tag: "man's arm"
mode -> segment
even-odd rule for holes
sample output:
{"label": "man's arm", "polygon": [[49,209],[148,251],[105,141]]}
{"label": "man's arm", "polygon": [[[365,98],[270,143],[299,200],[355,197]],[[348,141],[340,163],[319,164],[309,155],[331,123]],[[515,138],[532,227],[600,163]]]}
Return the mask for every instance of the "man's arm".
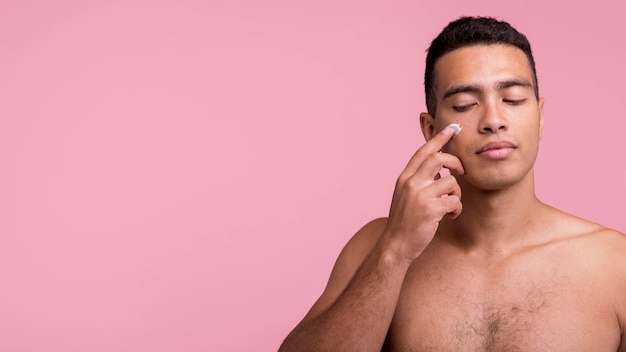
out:
{"label": "man's arm", "polygon": [[388,220],[375,220],[364,227],[351,239],[338,258],[325,291],[302,321],[288,336],[280,348],[281,352],[298,351],[380,351],[388,331],[408,268],[431,241],[443,216],[457,217],[461,210],[460,189],[453,176],[439,178],[439,172],[444,166],[461,175],[464,171],[460,162],[455,156],[438,152],[452,138],[453,130],[447,127],[418,150],[398,179]]}
{"label": "man's arm", "polygon": [[337,260],[326,289],[302,321],[288,336],[281,347],[280,351],[380,351],[390,324],[401,287],[409,264],[385,248],[384,244],[375,245],[382,233],[383,227],[387,222],[383,219],[368,223],[349,241]]}
{"label": "man's arm", "polygon": [[617,300],[616,304],[617,308],[617,315],[621,333],[621,343],[618,352],[626,352],[626,260],[624,256],[626,252],[626,234],[618,232],[619,231],[610,230],[618,240],[614,242],[618,242],[610,246],[615,249],[614,258],[616,258],[611,266],[617,269],[617,275],[615,275],[615,283],[617,287],[616,294]]}

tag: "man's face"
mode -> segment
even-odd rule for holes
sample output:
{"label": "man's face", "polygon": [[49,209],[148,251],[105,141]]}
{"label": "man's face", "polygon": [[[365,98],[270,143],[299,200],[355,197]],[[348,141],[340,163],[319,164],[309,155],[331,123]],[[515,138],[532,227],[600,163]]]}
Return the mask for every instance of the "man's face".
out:
{"label": "man's face", "polygon": [[435,65],[435,89],[437,101],[436,115],[434,118],[427,114],[422,114],[422,127],[427,140],[451,123],[459,123],[464,129],[445,146],[444,151],[457,156],[463,164],[466,174],[458,179],[461,184],[466,183],[483,190],[495,190],[508,187],[525,178],[532,178],[532,168],[536,158],[543,125],[543,99],[537,100],[534,94],[533,78],[528,59],[522,51],[514,46],[499,45],[476,45],[457,49],[442,56]]}

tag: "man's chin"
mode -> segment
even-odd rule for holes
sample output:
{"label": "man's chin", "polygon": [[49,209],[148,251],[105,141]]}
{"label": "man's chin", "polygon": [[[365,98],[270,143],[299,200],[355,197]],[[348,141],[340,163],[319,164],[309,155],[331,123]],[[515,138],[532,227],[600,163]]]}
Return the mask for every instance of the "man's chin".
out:
{"label": "man's chin", "polygon": [[511,175],[503,173],[482,175],[473,175],[469,173],[464,174],[459,181],[459,182],[463,191],[468,191],[471,189],[478,193],[489,193],[505,191],[523,182],[524,178],[517,175]]}

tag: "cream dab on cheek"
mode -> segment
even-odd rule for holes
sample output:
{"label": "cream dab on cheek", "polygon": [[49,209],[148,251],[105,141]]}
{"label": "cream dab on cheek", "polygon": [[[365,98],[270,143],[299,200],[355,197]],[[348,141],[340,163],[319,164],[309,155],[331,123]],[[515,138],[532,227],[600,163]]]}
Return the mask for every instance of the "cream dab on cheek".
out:
{"label": "cream dab on cheek", "polygon": [[456,124],[451,124],[447,126],[450,127],[454,130],[454,134],[457,135],[461,132],[462,128],[460,125],[455,123]]}

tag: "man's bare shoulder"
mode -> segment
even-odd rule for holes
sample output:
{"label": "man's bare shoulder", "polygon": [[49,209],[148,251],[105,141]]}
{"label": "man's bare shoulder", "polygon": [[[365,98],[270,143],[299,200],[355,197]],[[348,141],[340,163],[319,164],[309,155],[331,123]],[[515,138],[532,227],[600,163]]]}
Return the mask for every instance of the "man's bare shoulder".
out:
{"label": "man's bare shoulder", "polygon": [[329,307],[337,298],[346,287],[358,268],[366,257],[372,250],[386,227],[387,222],[387,218],[379,218],[369,222],[354,234],[344,247],[337,259],[330,276],[326,288],[318,300],[313,306],[305,318],[305,320],[312,318]]}
{"label": "man's bare shoulder", "polygon": [[584,270],[589,272],[596,280],[589,278],[588,282],[594,282],[598,290],[598,296],[602,296],[614,307],[621,331],[622,339],[619,351],[626,351],[626,296],[623,292],[626,292],[626,235],[616,230],[581,219],[575,218],[572,225],[579,231],[577,235],[570,238],[576,249],[574,253]]}
{"label": "man's bare shoulder", "polygon": [[625,234],[613,229],[604,227],[601,227],[594,231],[591,231],[588,235],[591,239],[599,242],[600,243],[604,244],[618,252],[621,253],[620,258],[622,258],[626,261],[626,243],[626,236]]}
{"label": "man's bare shoulder", "polygon": [[544,204],[542,213],[546,228],[549,229],[554,239],[560,238],[563,239],[583,239],[595,236],[609,236],[624,235],[619,232],[583,218]]}
{"label": "man's bare shoulder", "polygon": [[343,249],[342,254],[350,257],[360,262],[372,249],[380,237],[386,227],[388,218],[378,218],[371,221],[364,225],[349,241]]}
{"label": "man's bare shoulder", "polygon": [[582,234],[576,239],[580,241],[580,247],[583,248],[585,253],[591,257],[595,257],[598,261],[603,263],[609,267],[617,270],[617,274],[623,276],[625,288],[626,288],[626,235],[616,230],[597,225],[598,227]]}
{"label": "man's bare shoulder", "polygon": [[626,290],[626,235],[620,232],[591,221],[569,214],[554,208],[548,208],[543,229],[543,239],[541,244],[534,248],[547,250],[551,259],[573,269],[596,273],[605,279],[608,285]]}
{"label": "man's bare shoulder", "polygon": [[594,231],[587,234],[589,246],[589,251],[595,251],[591,254],[597,255],[599,258],[603,258],[606,263],[618,271],[616,274],[620,275],[623,280],[625,290],[626,288],[626,235],[616,230],[604,227],[602,227]]}
{"label": "man's bare shoulder", "polygon": [[560,211],[557,217],[555,234],[557,243],[561,242],[566,246],[572,249],[574,254],[582,260],[597,265],[596,269],[601,270],[609,274],[610,277],[623,283],[623,288],[626,289],[626,235],[618,231],[590,221]]}
{"label": "man's bare shoulder", "polygon": [[558,232],[560,236],[574,240],[595,242],[599,245],[604,244],[616,246],[622,249],[626,249],[626,235],[618,231],[588,220],[560,211],[558,213],[556,224],[558,224],[559,231]]}

